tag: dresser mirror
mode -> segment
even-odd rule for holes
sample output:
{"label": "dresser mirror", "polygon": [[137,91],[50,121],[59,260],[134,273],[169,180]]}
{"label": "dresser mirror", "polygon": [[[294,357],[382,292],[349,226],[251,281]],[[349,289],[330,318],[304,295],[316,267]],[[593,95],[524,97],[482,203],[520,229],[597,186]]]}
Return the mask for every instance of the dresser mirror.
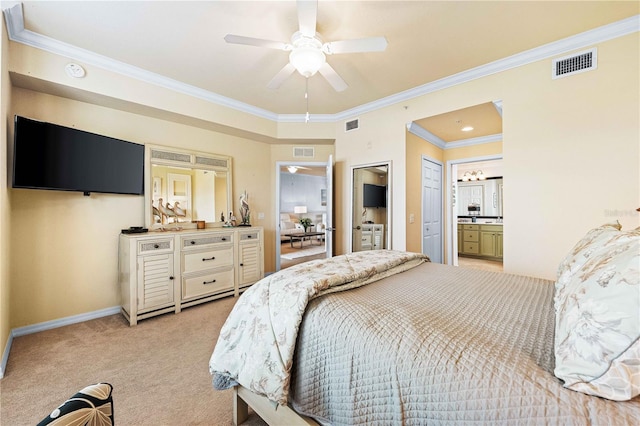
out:
{"label": "dresser mirror", "polygon": [[227,221],[227,216],[232,207],[231,158],[214,154],[180,150],[165,147],[147,146],[145,156],[146,160],[145,175],[145,224],[148,229],[171,228],[188,228],[195,227],[195,222],[204,221],[207,228],[223,226],[222,214]]}

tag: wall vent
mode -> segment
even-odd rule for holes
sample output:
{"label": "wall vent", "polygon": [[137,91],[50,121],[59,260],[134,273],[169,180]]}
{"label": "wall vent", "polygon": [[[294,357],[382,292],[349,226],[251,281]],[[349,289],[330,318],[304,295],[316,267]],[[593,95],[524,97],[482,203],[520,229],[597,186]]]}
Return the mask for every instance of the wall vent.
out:
{"label": "wall vent", "polygon": [[552,63],[552,78],[554,79],[592,70],[597,68],[597,48],[592,49],[569,56],[567,56],[560,58],[554,59]]}
{"label": "wall vent", "polygon": [[359,119],[355,118],[357,119],[355,119],[348,121],[345,122],[345,132],[353,131],[359,129]]}
{"label": "wall vent", "polygon": [[296,158],[314,158],[315,156],[315,148],[313,147],[294,147],[293,150],[293,157]]}

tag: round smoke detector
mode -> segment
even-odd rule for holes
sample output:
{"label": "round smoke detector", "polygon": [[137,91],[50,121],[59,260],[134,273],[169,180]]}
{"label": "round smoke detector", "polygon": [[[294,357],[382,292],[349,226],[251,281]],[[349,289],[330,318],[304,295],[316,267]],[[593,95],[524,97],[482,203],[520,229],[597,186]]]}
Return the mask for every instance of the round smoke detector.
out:
{"label": "round smoke detector", "polygon": [[65,66],[65,70],[67,74],[71,77],[76,78],[82,78],[84,77],[86,73],[84,68],[80,65],[75,63],[70,63]]}

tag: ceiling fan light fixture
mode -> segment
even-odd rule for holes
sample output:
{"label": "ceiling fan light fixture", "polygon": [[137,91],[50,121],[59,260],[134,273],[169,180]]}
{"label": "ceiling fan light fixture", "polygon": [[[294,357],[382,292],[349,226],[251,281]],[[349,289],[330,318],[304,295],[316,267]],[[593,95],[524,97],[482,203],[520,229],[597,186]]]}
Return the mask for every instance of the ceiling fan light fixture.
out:
{"label": "ceiling fan light fixture", "polygon": [[326,60],[325,54],[318,48],[311,46],[301,46],[303,47],[294,48],[290,54],[289,58],[290,62],[300,74],[307,78],[308,78],[316,74]]}
{"label": "ceiling fan light fixture", "polygon": [[293,166],[288,166],[287,168],[289,172],[289,173],[294,174],[298,171],[297,167]]}

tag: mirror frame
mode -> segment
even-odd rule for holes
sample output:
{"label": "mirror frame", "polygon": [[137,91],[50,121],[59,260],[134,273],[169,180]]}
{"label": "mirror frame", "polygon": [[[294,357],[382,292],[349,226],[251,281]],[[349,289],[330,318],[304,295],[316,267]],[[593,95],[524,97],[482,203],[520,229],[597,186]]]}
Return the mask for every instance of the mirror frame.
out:
{"label": "mirror frame", "polygon": [[[227,173],[227,192],[225,214],[229,211],[233,210],[232,199],[232,158],[228,156],[154,145],[145,145],[145,169],[144,173],[145,187],[145,226],[149,229],[158,229],[163,227],[163,225],[154,223],[151,205],[152,201],[152,165],[172,166],[182,168],[188,168],[194,170],[208,170]],[[217,221],[213,222],[206,222],[206,227],[211,228],[222,227],[224,223]],[[178,225],[183,228],[196,228],[196,223],[185,222]],[[171,224],[165,228],[171,228],[176,227],[176,224]]]}
{"label": "mirror frame", "polygon": [[353,232],[355,224],[353,219],[354,215],[354,201],[355,193],[354,189],[355,181],[354,174],[356,170],[383,166],[387,166],[387,205],[386,220],[387,222],[385,226],[386,230],[385,250],[392,250],[392,212],[393,208],[392,161],[388,160],[358,165],[354,165],[350,167],[350,215],[349,222],[350,226],[349,231],[349,252],[352,253],[354,248],[353,241]]}

